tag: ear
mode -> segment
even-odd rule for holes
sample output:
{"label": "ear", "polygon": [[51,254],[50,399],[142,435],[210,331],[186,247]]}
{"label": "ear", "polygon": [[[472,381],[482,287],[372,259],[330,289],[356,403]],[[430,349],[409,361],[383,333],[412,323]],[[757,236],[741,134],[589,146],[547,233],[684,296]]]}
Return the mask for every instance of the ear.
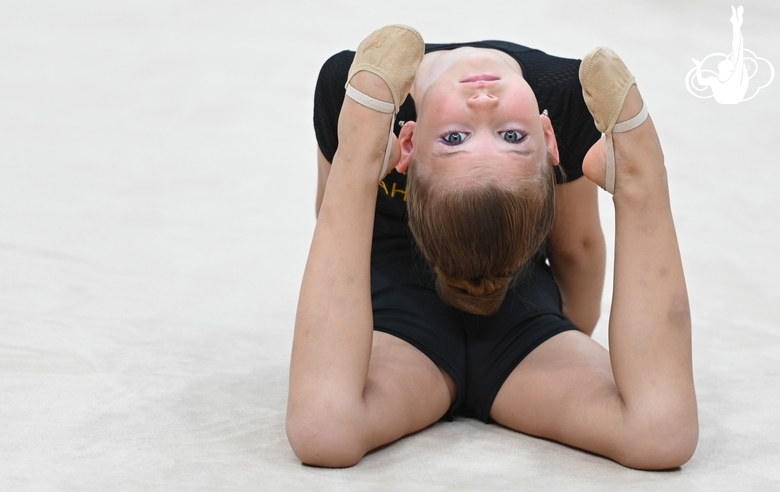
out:
{"label": "ear", "polygon": [[416,126],[415,121],[409,121],[404,124],[398,138],[401,150],[401,157],[395,169],[400,173],[404,173],[407,171],[413,155],[413,137]]}
{"label": "ear", "polygon": [[556,139],[550,118],[543,113],[540,117],[542,124],[546,146],[549,153],[553,158],[553,164],[557,166],[560,161],[559,153]]}

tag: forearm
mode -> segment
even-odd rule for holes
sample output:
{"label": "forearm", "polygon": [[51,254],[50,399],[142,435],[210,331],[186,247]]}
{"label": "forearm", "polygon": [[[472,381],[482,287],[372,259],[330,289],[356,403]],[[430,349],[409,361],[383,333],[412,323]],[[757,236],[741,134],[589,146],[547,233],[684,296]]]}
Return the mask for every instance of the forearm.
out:
{"label": "forearm", "polygon": [[605,270],[606,255],[603,234],[593,238],[576,252],[561,252],[551,249],[549,253],[551,266],[563,300],[563,313],[584,333],[591,335],[600,316]]}

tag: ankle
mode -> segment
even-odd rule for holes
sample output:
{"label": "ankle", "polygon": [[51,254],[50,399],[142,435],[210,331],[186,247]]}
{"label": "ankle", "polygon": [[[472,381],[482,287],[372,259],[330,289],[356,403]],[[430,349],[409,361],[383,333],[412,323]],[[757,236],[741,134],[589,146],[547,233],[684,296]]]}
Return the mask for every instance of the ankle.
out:
{"label": "ankle", "polygon": [[649,204],[668,203],[669,199],[669,193],[667,173],[664,165],[650,170],[643,169],[641,172],[632,172],[630,169],[625,173],[620,176],[619,182],[615,193],[613,199],[616,205],[619,204],[645,209]]}

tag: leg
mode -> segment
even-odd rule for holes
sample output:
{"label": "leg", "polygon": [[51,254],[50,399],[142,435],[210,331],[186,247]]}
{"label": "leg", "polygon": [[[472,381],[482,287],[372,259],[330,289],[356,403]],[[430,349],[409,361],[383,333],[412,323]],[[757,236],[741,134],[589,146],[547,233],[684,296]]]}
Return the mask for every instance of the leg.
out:
{"label": "leg", "polygon": [[[324,193],[300,293],[292,353],[287,421],[287,434],[293,449],[303,462],[325,466],[348,466],[354,464],[369,450],[433,423],[444,414],[451,402],[448,381],[431,361],[406,343],[381,334],[374,335],[370,279],[373,216],[377,191],[377,179],[384,159],[391,116],[365,107],[348,98],[343,103],[339,121],[339,148],[333,161]],[[392,100],[391,91],[381,78],[363,70],[351,78],[351,84],[363,93],[380,100]]]}
{"label": "leg", "polygon": [[[504,384],[494,402],[491,415],[497,422],[527,433],[556,440],[607,456],[629,467],[655,469],[676,467],[686,462],[695,450],[698,437],[698,421],[692,373],[690,318],[686,286],[672,217],[662,151],[652,121],[648,120],[636,129],[614,135],[616,165],[616,235],[614,292],[609,327],[611,354],[605,351],[589,338],[575,332],[563,333],[546,342],[520,363]],[[637,87],[632,86],[617,121],[625,121],[639,112],[642,102]],[[583,168],[587,177],[601,185],[605,175],[604,161],[590,156]],[[603,148],[595,147],[593,153],[603,153]]]}
{"label": "leg", "polygon": [[288,438],[295,453],[303,463],[317,466],[342,467],[354,465],[369,451],[433,424],[445,414],[454,399],[455,385],[451,378],[418,350],[406,342],[386,333],[375,331],[373,338],[369,366],[361,398],[351,397],[347,388],[327,394],[298,394],[295,399],[306,399],[293,408],[293,390],[291,386],[287,423]]}

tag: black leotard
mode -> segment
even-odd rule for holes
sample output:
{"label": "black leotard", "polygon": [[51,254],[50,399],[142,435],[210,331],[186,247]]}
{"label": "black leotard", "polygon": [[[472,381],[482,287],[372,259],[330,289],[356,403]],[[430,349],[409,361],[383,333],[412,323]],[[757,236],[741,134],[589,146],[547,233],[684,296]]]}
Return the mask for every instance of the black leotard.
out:
{"label": "black leotard", "polygon": [[[434,290],[435,278],[417,249],[407,224],[406,203],[406,176],[394,171],[379,184],[372,245],[371,278],[375,330],[386,332],[405,340],[420,350],[448,373],[456,383],[458,396],[448,415],[467,414],[488,422],[493,400],[504,381],[521,360],[536,347],[558,333],[576,328],[562,313],[560,294],[543,254],[539,255],[510,290],[499,311],[488,317],[465,313],[443,303]],[[558,175],[558,182],[568,182],[582,177],[582,161],[587,151],[601,137],[584,102],[578,77],[579,61],[551,56],[538,50],[502,41],[484,41],[471,43],[426,45],[426,52],[469,46],[497,49],[507,53],[519,62],[523,75],[536,95],[540,110],[547,109],[555,132],[565,177]],[[314,124],[318,145],[326,159],[331,163],[338,146],[338,118],[345,95],[344,85],[355,52],[343,51],[327,60],[320,73],[315,92]],[[397,122],[416,120],[414,101],[409,96],[399,111]]]}

